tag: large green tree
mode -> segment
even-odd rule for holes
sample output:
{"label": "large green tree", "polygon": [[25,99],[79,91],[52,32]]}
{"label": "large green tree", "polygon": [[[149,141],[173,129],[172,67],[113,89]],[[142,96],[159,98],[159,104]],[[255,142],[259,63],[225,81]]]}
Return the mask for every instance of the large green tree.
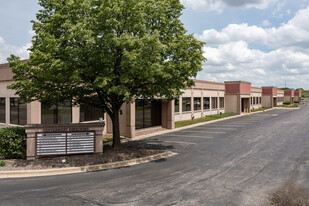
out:
{"label": "large green tree", "polygon": [[19,96],[29,102],[35,100],[53,102],[58,102],[67,99],[72,99],[75,104],[83,103],[90,104],[100,108],[111,117],[113,125],[113,147],[120,147],[119,112],[123,103],[132,101],[135,97],[149,99],[157,98],[164,99],[171,99],[181,94],[181,90],[193,85],[193,79],[202,68],[202,63],[205,59],[202,50],[203,43],[197,40],[191,35],[187,35],[180,18],[183,7],[178,0],[38,0],[42,8],[37,14],[37,20],[32,22],[35,33],[30,50],[30,57],[26,62],[20,61],[19,57],[12,55],[8,58],[9,64],[15,74],[14,78],[15,82],[10,88],[16,90]]}

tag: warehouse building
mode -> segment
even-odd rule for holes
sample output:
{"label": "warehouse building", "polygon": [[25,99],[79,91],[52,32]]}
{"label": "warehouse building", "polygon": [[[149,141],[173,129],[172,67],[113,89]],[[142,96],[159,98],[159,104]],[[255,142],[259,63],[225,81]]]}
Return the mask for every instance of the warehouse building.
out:
{"label": "warehouse building", "polygon": [[291,104],[294,103],[294,90],[284,90],[284,101],[286,102],[290,102]]}
{"label": "warehouse building", "polygon": [[278,90],[278,88],[277,87],[269,86],[267,87],[262,87],[262,105],[263,107],[267,107],[271,108],[275,107],[279,105],[282,105],[284,100],[284,91],[282,90]]}
{"label": "warehouse building", "polygon": [[[176,121],[195,119],[214,114],[227,113],[233,112],[239,114],[244,113],[248,113],[253,109],[257,109],[261,107],[273,107],[282,103],[283,99],[294,98],[294,91],[286,92],[281,91],[274,87],[251,87],[251,82],[239,81],[228,81],[224,83],[213,82],[209,81],[195,80],[195,86],[186,89],[180,97],[168,102],[159,100],[154,100],[150,101],[142,99],[137,99],[132,103],[127,103],[122,106],[120,113],[120,132],[122,136],[132,137],[164,129],[173,129]],[[0,124],[11,126],[31,124],[37,124],[50,125],[72,123],[85,123],[98,122],[99,118],[105,119],[106,126],[103,133],[112,133],[112,122],[108,115],[102,113],[98,108],[81,105],[73,107],[71,101],[65,101],[55,104],[49,104],[42,102],[35,101],[27,104],[16,95],[14,91],[7,89],[7,86],[13,83],[13,75],[7,64],[0,64]]]}
{"label": "warehouse building", "polygon": [[294,101],[296,101],[300,102],[301,100],[301,91],[294,91]]}

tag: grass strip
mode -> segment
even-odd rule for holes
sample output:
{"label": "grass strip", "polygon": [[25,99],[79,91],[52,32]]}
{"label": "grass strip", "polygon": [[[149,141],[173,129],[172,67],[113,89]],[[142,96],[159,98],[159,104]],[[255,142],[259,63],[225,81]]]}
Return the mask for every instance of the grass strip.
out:
{"label": "grass strip", "polygon": [[280,107],[293,108],[297,108],[298,106],[298,104],[295,104],[291,105],[280,105],[276,107]]}
{"label": "grass strip", "polygon": [[223,114],[208,115],[204,117],[200,118],[192,119],[194,120],[189,120],[179,121],[175,122],[175,128],[178,128],[194,124],[198,123],[205,122],[218,119],[237,115],[234,113],[221,113]]}
{"label": "grass strip", "polygon": [[251,112],[253,112],[264,111],[270,109],[269,107],[260,107],[262,108],[252,109],[251,108]]}

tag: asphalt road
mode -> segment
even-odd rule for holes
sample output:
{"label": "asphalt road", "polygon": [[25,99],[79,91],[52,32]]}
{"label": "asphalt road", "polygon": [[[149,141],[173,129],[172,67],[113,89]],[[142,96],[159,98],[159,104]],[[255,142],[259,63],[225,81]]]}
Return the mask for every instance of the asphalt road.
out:
{"label": "asphalt road", "polygon": [[246,205],[250,206],[259,205],[264,205],[268,195],[271,191],[288,180],[292,180],[309,189],[309,106],[304,106],[297,110],[274,110],[257,114],[245,116],[158,136],[152,137],[136,143],[151,147],[155,146],[176,152],[179,154],[167,159],[134,166],[97,172],[69,175],[34,178],[10,179],[0,179],[0,205],[137,205]]}

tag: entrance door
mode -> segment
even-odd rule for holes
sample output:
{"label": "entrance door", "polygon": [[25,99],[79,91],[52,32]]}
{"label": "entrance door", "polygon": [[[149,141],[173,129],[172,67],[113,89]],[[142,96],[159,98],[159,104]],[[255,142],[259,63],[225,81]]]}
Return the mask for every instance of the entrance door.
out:
{"label": "entrance door", "polygon": [[137,99],[135,103],[136,105],[136,110],[135,121],[136,129],[139,129],[151,127],[158,126],[162,125],[162,110],[161,106],[162,104],[160,100],[156,100],[150,101],[141,99]]}
{"label": "entrance door", "polygon": [[277,98],[273,98],[273,107],[277,107]]}
{"label": "entrance door", "polygon": [[249,98],[241,98],[241,112],[249,112],[250,107]]}

